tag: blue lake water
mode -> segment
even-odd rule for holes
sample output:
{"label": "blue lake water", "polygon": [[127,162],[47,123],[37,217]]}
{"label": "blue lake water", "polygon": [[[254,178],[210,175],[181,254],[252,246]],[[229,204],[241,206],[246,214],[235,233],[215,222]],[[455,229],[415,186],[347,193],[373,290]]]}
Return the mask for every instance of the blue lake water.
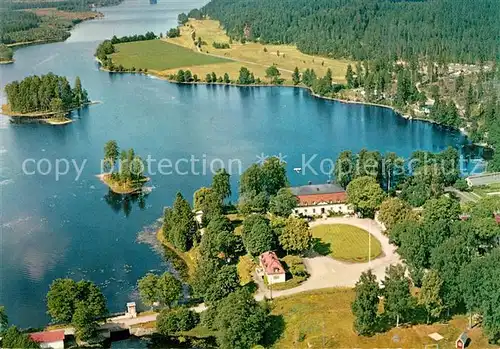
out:
{"label": "blue lake water", "polygon": [[[203,1],[190,0],[181,2],[162,0],[155,6],[146,1],[127,0],[121,5],[103,10],[106,18],[80,24],[66,42],[20,48],[15,53],[16,64],[0,66],[1,89],[9,82],[33,74],[54,73],[67,76],[72,82],[79,75],[91,98],[103,102],[77,113],[75,123],[60,127],[37,124],[14,124],[4,117],[0,117],[0,303],[6,306],[11,322],[20,326],[41,326],[47,322],[45,295],[52,280],[60,277],[87,278],[102,286],[111,312],[124,310],[126,301],[137,300],[136,281],[148,271],[162,271],[170,266],[150,245],[137,241],[141,231],[155,231],[152,226],[180,190],[189,200],[196,189],[211,182],[210,170],[203,176],[204,163],[218,167],[223,163],[236,173],[240,162],[243,169],[264,155],[281,155],[287,162],[291,184],[328,181],[329,160],[323,162],[324,173],[320,173],[320,159],[334,159],[342,150],[349,149],[356,152],[363,148],[384,152],[393,151],[405,157],[417,149],[439,151],[450,145],[459,146],[466,141],[461,134],[428,123],[405,120],[390,110],[372,106],[352,105],[312,98],[307,91],[291,88],[245,88],[214,86],[180,86],[146,76],[132,75],[112,75],[99,71],[93,56],[98,41],[116,35],[143,33],[147,31],[164,32],[176,24],[177,13],[202,5]],[[180,173],[168,175],[151,174],[152,191],[143,202],[121,202],[108,195],[108,191],[95,176],[99,171],[103,144],[113,138],[124,148],[133,147],[138,154],[175,165],[177,159]],[[48,165],[55,166],[57,159],[67,159],[80,165],[85,161],[84,169],[77,181],[74,168],[57,180],[54,173],[26,175],[21,167],[27,158],[40,163],[40,170],[45,173]],[[315,156],[310,163],[318,175],[308,168],[304,175],[291,170]],[[232,177],[233,192],[237,192],[237,174]],[[27,171],[35,170],[34,162],[29,162]],[[191,169],[191,157],[198,160]]]}

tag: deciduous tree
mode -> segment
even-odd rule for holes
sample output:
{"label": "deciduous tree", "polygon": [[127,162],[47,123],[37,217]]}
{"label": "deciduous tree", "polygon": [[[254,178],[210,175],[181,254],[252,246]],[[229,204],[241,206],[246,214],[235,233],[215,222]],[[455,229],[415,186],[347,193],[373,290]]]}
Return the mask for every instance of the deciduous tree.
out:
{"label": "deciduous tree", "polygon": [[359,212],[363,217],[373,217],[375,212],[380,206],[385,196],[376,179],[372,177],[365,176],[354,179],[346,188],[348,203],[352,205],[355,211]]}
{"label": "deciduous tree", "polygon": [[369,335],[374,332],[377,322],[377,314],[379,299],[378,297],[380,293],[379,286],[375,276],[370,269],[368,271],[361,274],[360,278],[356,284],[355,289],[356,296],[352,306],[352,310],[355,317],[354,327],[356,332],[361,335]]}
{"label": "deciduous tree", "polygon": [[407,315],[412,307],[412,297],[410,291],[410,280],[405,276],[406,268],[399,264],[397,265],[392,265],[386,268],[386,274],[385,278],[382,282],[383,286],[382,292],[384,296],[384,312],[391,318],[396,320],[396,327],[399,327],[400,319],[407,319]]}
{"label": "deciduous tree", "polygon": [[427,272],[423,278],[422,286],[418,295],[418,303],[426,308],[427,316],[427,322],[428,324],[431,318],[436,319],[440,317],[442,312],[444,308],[443,303],[441,297],[441,289],[443,283],[437,271],[431,269],[429,272]]}
{"label": "deciduous tree", "polygon": [[214,324],[218,331],[217,338],[217,343],[221,349],[232,349],[236,348],[243,349],[250,349],[261,340],[268,325],[266,311],[253,299],[253,295],[249,293],[246,289],[242,289],[232,293],[227,297],[221,301],[217,307],[217,312]]}
{"label": "deciduous tree", "polygon": [[304,219],[293,217],[289,217],[286,221],[284,228],[279,236],[279,242],[282,248],[288,253],[292,252],[295,253],[300,253],[306,250],[310,247],[311,243],[312,236],[307,223]]}
{"label": "deciduous tree", "polygon": [[269,211],[274,214],[278,216],[284,217],[288,217],[292,213],[293,209],[297,206],[298,201],[297,197],[293,194],[289,188],[281,188],[276,195],[271,197],[269,204]]}

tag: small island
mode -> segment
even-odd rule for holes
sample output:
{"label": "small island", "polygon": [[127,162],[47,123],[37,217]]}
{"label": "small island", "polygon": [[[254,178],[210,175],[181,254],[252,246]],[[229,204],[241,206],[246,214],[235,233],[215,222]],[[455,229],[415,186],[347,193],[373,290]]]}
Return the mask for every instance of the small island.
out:
{"label": "small island", "polygon": [[121,152],[116,141],[110,140],[104,145],[104,157],[102,163],[102,168],[104,172],[97,177],[109,187],[111,191],[117,194],[127,195],[132,194],[137,194],[141,192],[144,184],[150,179],[143,175],[144,169],[144,164],[142,159],[136,155],[133,149],[123,150]]}
{"label": "small island", "polygon": [[11,48],[4,44],[0,44],[0,64],[7,64],[14,63],[13,55],[13,51]]}
{"label": "small island", "polygon": [[7,97],[8,103],[2,106],[2,113],[8,116],[42,121],[50,124],[57,125],[70,123],[72,121],[67,116],[71,111],[85,106],[91,104],[87,92],[82,86],[80,78],[76,77],[74,87],[71,86],[66,78],[50,73],[49,74],[40,76],[35,75],[27,77],[21,81],[15,81],[6,85],[5,90]]}

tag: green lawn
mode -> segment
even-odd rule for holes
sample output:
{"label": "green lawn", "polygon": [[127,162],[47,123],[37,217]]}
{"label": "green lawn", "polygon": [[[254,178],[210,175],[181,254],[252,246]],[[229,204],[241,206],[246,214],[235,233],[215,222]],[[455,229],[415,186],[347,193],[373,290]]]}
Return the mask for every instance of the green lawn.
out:
{"label": "green lawn", "polygon": [[487,194],[495,193],[499,193],[500,191],[500,183],[491,184],[491,185],[475,187],[473,188],[473,192],[479,195],[484,197],[491,196],[500,196],[500,195],[489,195]]}
{"label": "green lawn", "polygon": [[126,68],[132,68],[132,67],[158,71],[189,66],[226,63],[231,61],[222,58],[210,56],[196,52],[184,47],[159,40],[150,40],[125,43],[115,45],[116,53],[112,54],[112,60],[115,66],[121,65]]}
{"label": "green lawn", "polygon": [[[315,251],[323,255],[329,255],[335,259],[350,262],[364,262],[368,261],[369,244],[369,233],[362,229],[351,225],[343,224],[332,224],[330,225],[320,225],[312,228],[311,231],[313,238]],[[375,237],[371,236],[371,258],[373,259],[381,255],[382,251],[381,244]]]}

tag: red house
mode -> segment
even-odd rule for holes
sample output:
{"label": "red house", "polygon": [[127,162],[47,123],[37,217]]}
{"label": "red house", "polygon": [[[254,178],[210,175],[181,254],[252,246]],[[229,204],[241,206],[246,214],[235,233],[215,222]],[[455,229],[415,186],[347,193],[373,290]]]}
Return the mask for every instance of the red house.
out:
{"label": "red house", "polygon": [[284,269],[275,252],[270,251],[262,254],[259,258],[260,264],[264,271],[264,273],[267,277],[268,284],[272,284],[284,282],[286,281],[286,273]]}

